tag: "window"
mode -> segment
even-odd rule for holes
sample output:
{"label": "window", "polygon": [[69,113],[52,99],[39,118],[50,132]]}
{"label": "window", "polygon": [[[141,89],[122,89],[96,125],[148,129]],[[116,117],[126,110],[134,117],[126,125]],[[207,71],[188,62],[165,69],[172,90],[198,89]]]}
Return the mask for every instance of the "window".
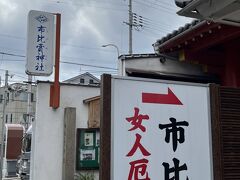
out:
{"label": "window", "polygon": [[84,79],[82,77],[80,80],[81,85],[82,84],[84,84]]}
{"label": "window", "polygon": [[27,121],[27,116],[29,115],[24,113],[23,115],[23,119],[26,124]]}
{"label": "window", "polygon": [[13,120],[12,114],[10,114],[10,123],[12,123],[12,118]]}
{"label": "window", "polygon": [[34,95],[35,94],[31,93],[31,102],[35,101],[34,100]]}
{"label": "window", "polygon": [[8,103],[9,99],[9,93],[7,93],[7,98],[6,100]]}
{"label": "window", "polygon": [[0,98],[0,103],[4,102],[3,101],[3,95],[1,93]]}
{"label": "window", "polygon": [[5,117],[7,117],[5,119],[5,123],[8,123],[8,115],[7,113]]}
{"label": "window", "polygon": [[89,84],[94,84],[94,83],[93,79],[90,79],[89,82]]}
{"label": "window", "polygon": [[28,93],[26,92],[21,92],[21,94],[19,98],[21,98],[21,100],[27,102],[28,100]]}
{"label": "window", "polygon": [[10,92],[9,99],[12,101],[14,101],[14,92]]}

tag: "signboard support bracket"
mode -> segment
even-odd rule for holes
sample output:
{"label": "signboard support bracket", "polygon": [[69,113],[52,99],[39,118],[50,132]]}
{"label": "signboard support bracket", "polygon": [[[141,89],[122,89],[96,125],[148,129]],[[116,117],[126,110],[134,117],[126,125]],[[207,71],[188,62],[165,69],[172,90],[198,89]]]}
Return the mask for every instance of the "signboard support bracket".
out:
{"label": "signboard support bracket", "polygon": [[56,41],[55,58],[55,66],[54,83],[51,85],[50,90],[50,107],[57,109],[59,107],[60,101],[60,90],[59,75],[60,57],[60,37],[61,19],[61,14],[56,14]]}

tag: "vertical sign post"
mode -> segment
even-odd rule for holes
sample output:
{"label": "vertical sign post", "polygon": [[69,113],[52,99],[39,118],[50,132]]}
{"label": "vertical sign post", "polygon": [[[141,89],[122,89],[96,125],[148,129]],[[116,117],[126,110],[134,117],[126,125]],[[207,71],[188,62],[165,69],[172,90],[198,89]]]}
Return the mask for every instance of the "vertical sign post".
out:
{"label": "vertical sign post", "polygon": [[50,106],[54,108],[55,109],[59,107],[60,101],[60,92],[59,75],[60,57],[60,38],[61,20],[61,14],[56,14],[56,41],[55,58],[55,72],[54,83],[50,88]]}
{"label": "vertical sign post", "polygon": [[[102,133],[106,131],[111,133],[111,139],[102,136],[101,144],[109,144],[111,156],[107,155],[105,148],[101,153],[104,157],[101,158],[102,162],[110,165],[101,164],[109,169],[101,169],[100,176],[100,180],[124,180],[122,179],[133,180],[141,179],[148,180],[153,180],[157,179],[166,180],[192,180],[213,180],[212,151],[212,142],[210,112],[209,89],[208,85],[198,84],[192,84],[134,78],[125,78],[115,76],[107,79],[109,80],[102,85],[111,84],[110,99],[103,96],[102,103],[111,107],[104,106],[102,112],[108,109],[111,109],[110,115],[101,116],[101,124],[103,123]],[[106,120],[111,126],[110,130],[106,130]],[[107,89],[103,89],[103,95],[105,91],[110,92]],[[103,171],[109,171],[109,174],[104,173]],[[103,101],[107,99],[107,104]],[[109,117],[112,122],[109,123]],[[103,76],[104,81],[106,77]]]}

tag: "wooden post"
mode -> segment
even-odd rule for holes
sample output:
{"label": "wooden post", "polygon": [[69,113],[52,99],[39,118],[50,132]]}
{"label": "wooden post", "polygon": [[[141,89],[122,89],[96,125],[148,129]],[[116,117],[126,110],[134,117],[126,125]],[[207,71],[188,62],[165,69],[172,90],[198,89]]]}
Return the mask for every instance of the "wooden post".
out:
{"label": "wooden post", "polygon": [[222,150],[221,130],[220,117],[220,103],[219,86],[214,84],[211,84],[210,87],[210,94],[211,114],[212,138],[212,145],[213,165],[214,180],[223,180],[223,176],[222,159],[223,159]]}
{"label": "wooden post", "polygon": [[63,163],[62,176],[62,180],[74,180],[75,167],[76,143],[76,108],[73,108],[69,107],[64,109],[64,138],[63,157]]}
{"label": "wooden post", "polygon": [[103,74],[101,78],[101,92],[100,109],[101,107],[100,114],[100,168],[99,179],[102,180],[110,180],[111,172],[111,163],[110,165],[111,159],[111,75],[109,75]]}

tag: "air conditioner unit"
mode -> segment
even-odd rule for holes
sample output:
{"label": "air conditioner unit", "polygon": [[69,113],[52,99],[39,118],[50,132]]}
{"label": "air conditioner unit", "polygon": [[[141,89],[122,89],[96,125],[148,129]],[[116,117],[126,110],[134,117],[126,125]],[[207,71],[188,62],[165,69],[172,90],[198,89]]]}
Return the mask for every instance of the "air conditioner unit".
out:
{"label": "air conditioner unit", "polygon": [[[188,3],[179,11],[176,13],[182,16],[190,17],[199,19],[203,19],[216,22],[233,25],[236,26],[240,26],[240,0],[193,0],[189,2],[186,0]],[[183,0],[174,0],[177,1],[185,1]]]}

